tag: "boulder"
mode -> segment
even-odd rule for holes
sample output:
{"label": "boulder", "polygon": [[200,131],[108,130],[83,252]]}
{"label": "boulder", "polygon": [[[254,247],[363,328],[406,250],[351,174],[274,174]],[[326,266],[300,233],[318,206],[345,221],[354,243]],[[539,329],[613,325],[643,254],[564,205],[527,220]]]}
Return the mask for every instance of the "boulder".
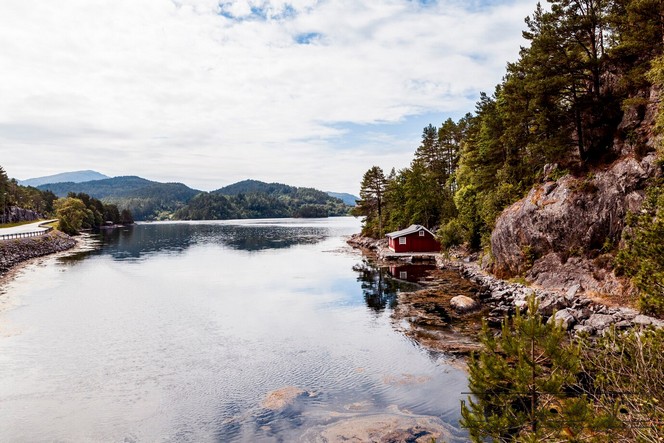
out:
{"label": "boulder", "polygon": [[579,284],[575,284],[570,287],[567,291],[565,295],[565,298],[568,303],[572,303],[577,297],[577,293],[581,291],[581,285]]}
{"label": "boulder", "polygon": [[566,302],[564,298],[553,295],[549,295],[541,300],[538,307],[538,312],[547,317],[552,315],[554,311],[566,308],[567,307]]}
{"label": "boulder", "polygon": [[551,323],[553,322],[561,324],[564,329],[568,330],[572,328],[576,322],[576,319],[574,315],[574,310],[567,308],[557,312],[549,318],[548,322]]}
{"label": "boulder", "polygon": [[645,315],[639,314],[632,319],[633,324],[641,326],[645,326],[664,327],[664,321],[651,317]]}
{"label": "boulder", "polygon": [[602,330],[608,328],[613,322],[614,324],[616,320],[612,315],[595,313],[590,316],[585,322],[586,325],[591,327],[597,330]]}
{"label": "boulder", "polygon": [[478,308],[479,304],[477,301],[470,297],[462,295],[457,295],[450,300],[450,305],[453,309],[459,313],[464,313],[472,311]]}

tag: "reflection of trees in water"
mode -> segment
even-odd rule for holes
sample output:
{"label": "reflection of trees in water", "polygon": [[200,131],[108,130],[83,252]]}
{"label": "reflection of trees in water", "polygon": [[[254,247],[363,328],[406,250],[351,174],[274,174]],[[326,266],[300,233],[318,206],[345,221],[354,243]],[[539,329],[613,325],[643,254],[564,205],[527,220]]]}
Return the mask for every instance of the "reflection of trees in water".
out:
{"label": "reflection of trees in water", "polygon": [[405,292],[415,290],[419,287],[415,284],[392,278],[389,273],[388,268],[376,267],[365,259],[362,263],[354,266],[353,270],[359,274],[357,279],[360,283],[367,306],[377,312],[381,312],[387,307],[392,309],[396,306],[397,300],[397,295],[401,292]]}
{"label": "reflection of trees in water", "polygon": [[174,224],[149,224],[102,230],[98,234],[102,248],[73,254],[63,258],[63,262],[75,263],[91,255],[109,254],[116,259],[138,259],[156,253],[180,253],[197,244],[217,244],[237,250],[254,251],[288,248],[297,245],[314,244],[324,240],[330,235],[328,228],[312,227],[267,226],[208,225],[178,223]]}
{"label": "reflection of trees in water", "polygon": [[215,232],[213,238],[209,239],[210,242],[220,243],[224,245],[238,250],[255,251],[267,249],[280,249],[287,248],[298,245],[314,244],[324,240],[330,235],[326,228],[304,227],[266,226],[225,226],[221,232]]}

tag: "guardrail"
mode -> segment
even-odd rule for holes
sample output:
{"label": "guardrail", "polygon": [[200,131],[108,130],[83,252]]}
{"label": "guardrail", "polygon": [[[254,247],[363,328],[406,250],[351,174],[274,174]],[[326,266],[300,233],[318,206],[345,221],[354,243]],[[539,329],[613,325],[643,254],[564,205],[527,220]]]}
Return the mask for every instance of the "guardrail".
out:
{"label": "guardrail", "polygon": [[42,230],[10,234],[4,234],[0,235],[0,240],[5,240],[22,238],[38,236],[43,235],[53,230],[53,227],[48,227]]}

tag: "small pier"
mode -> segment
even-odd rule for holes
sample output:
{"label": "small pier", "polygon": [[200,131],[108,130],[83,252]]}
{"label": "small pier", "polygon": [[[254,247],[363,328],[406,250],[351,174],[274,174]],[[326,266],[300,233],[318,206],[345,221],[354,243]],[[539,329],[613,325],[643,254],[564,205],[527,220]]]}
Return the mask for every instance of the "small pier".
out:
{"label": "small pier", "polygon": [[428,262],[435,261],[437,258],[442,256],[442,254],[438,252],[406,252],[400,253],[394,252],[386,248],[379,251],[378,255],[381,259],[390,260],[413,261],[411,262],[422,261],[426,261]]}

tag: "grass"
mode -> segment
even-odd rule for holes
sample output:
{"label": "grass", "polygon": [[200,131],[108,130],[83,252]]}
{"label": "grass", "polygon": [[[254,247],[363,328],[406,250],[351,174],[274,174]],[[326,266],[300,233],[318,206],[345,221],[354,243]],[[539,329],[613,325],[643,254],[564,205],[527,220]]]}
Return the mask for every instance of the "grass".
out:
{"label": "grass", "polygon": [[40,220],[24,221],[21,222],[9,223],[2,224],[4,223],[0,223],[0,228],[8,228],[29,224],[34,223],[39,221],[43,221],[44,219]]}
{"label": "grass", "polygon": [[50,223],[42,225],[44,226],[49,227],[50,227],[54,229],[57,229],[58,225],[59,222],[57,220]]}

